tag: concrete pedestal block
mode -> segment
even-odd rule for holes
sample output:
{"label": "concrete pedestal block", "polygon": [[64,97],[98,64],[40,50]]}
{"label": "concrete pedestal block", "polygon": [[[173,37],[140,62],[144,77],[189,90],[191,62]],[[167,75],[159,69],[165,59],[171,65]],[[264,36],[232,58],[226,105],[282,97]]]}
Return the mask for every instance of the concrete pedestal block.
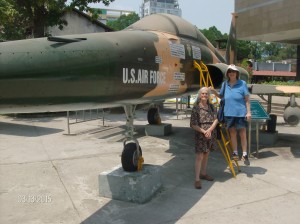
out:
{"label": "concrete pedestal block", "polygon": [[163,124],[155,125],[151,125],[149,124],[145,126],[145,134],[151,136],[164,136],[169,135],[172,131],[172,125],[167,123],[161,123]]}
{"label": "concrete pedestal block", "polygon": [[150,200],[156,192],[160,189],[162,185],[161,176],[161,166],[149,165],[145,164],[140,172],[125,172],[121,166],[116,167],[110,171],[102,172],[99,176],[99,192],[100,196],[119,200],[132,202],[137,203],[144,203]]}
{"label": "concrete pedestal block", "polygon": [[[269,146],[267,145],[274,146],[278,139],[278,133],[277,131],[270,133],[272,132],[268,132],[259,130],[259,145],[264,145]],[[251,141],[252,145],[254,142],[256,145],[256,131],[251,131]]]}

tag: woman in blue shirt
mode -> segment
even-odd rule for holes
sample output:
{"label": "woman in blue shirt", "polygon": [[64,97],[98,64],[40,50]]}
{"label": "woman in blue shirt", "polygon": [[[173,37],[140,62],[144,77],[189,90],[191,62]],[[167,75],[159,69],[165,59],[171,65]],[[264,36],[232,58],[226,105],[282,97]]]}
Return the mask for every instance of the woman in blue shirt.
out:
{"label": "woman in blue shirt", "polygon": [[[248,159],[247,150],[247,137],[246,133],[247,121],[251,120],[250,102],[249,95],[250,95],[245,81],[239,79],[239,71],[235,65],[229,65],[225,75],[229,79],[223,83],[221,89],[219,94],[216,90],[211,88],[212,92],[218,97],[221,98],[225,97],[225,102],[224,113],[226,126],[229,130],[233,151],[232,157],[235,161],[239,159],[238,155],[237,144],[237,133],[239,133],[243,153],[241,158],[244,162],[245,165],[251,165]],[[224,96],[221,94],[220,93],[224,93]],[[225,93],[224,89],[225,87]]]}

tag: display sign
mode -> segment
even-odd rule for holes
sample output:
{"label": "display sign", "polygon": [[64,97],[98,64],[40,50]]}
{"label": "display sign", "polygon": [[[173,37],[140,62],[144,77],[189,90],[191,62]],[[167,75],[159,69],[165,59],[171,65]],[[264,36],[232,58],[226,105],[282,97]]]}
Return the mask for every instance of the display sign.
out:
{"label": "display sign", "polygon": [[251,119],[253,120],[270,119],[269,115],[265,110],[258,100],[250,100],[251,114]]}

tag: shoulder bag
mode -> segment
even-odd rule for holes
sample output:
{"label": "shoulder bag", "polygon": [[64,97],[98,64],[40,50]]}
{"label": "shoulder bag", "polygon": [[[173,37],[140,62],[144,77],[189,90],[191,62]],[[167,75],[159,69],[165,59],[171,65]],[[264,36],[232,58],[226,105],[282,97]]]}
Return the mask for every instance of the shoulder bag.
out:
{"label": "shoulder bag", "polygon": [[223,86],[223,95],[222,93],[223,98],[220,100],[219,109],[217,114],[217,118],[220,124],[221,123],[225,123],[224,109],[225,105],[225,90],[226,86],[224,81]]}

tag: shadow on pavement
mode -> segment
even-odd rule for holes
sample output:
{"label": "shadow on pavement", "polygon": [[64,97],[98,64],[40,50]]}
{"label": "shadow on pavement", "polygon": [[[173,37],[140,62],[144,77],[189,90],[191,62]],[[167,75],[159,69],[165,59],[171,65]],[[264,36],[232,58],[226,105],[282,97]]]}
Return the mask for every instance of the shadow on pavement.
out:
{"label": "shadow on pavement", "polygon": [[33,124],[33,125],[18,124],[12,123],[0,122],[0,134],[7,135],[19,136],[28,137],[36,137],[37,135],[39,136],[48,135],[56,133],[62,132],[64,131],[63,129],[59,129],[46,127],[40,127]]}
{"label": "shadow on pavement", "polygon": [[[142,223],[144,224],[175,223],[179,220],[198,203],[200,203],[204,195],[218,182],[225,182],[233,177],[228,168],[225,159],[219,150],[212,152],[208,162],[207,172],[215,178],[214,182],[202,181],[202,190],[194,189],[194,134],[192,129],[188,127],[173,127],[173,132],[171,136],[158,137],[169,141],[169,147],[165,153],[170,153],[172,158],[166,163],[162,165],[162,176],[163,188],[149,202],[142,204],[137,204],[115,200],[110,201],[81,223],[87,224],[92,223]],[[259,167],[241,167],[242,171],[246,173],[250,178],[257,174],[262,176],[267,170]]]}
{"label": "shadow on pavement", "polygon": [[278,142],[277,142],[276,146],[280,147],[284,147],[289,146],[291,151],[295,158],[300,158],[300,135],[298,134],[288,134],[284,133],[283,135],[282,132],[279,136]]}

